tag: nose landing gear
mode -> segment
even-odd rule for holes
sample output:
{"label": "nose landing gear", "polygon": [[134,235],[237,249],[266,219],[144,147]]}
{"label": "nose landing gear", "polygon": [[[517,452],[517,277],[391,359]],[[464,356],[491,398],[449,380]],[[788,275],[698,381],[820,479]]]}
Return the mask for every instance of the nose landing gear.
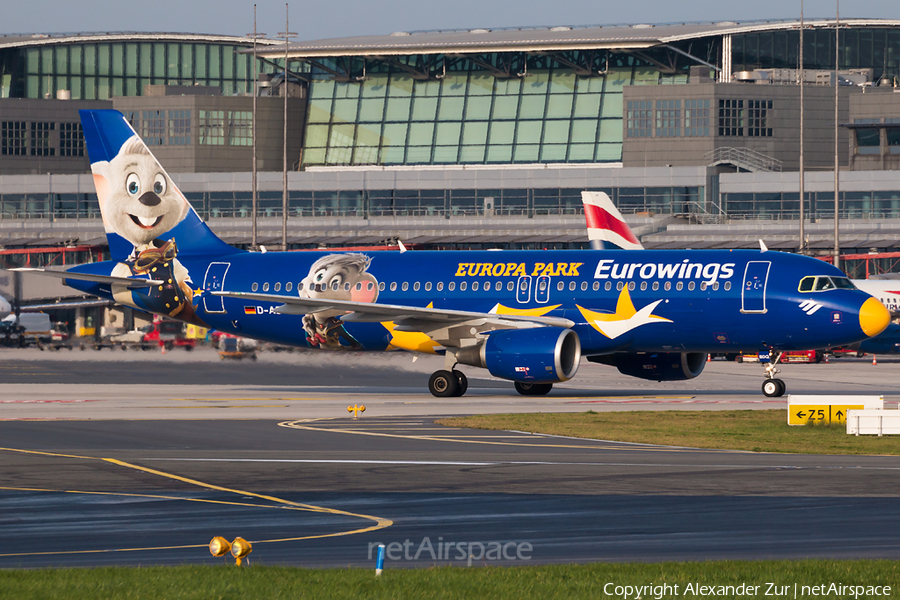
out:
{"label": "nose landing gear", "polygon": [[782,358],[783,352],[779,352],[774,361],[761,361],[765,369],[765,375],[766,379],[762,385],[762,392],[767,397],[782,397],[786,391],[786,384],[780,379],[776,378],[777,373],[781,372],[775,366]]}

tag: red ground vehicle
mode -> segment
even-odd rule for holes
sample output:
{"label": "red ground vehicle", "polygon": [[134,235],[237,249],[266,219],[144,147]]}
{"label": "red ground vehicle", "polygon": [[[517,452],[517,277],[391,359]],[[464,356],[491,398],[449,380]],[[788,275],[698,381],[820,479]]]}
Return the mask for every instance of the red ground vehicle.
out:
{"label": "red ground vehicle", "polygon": [[809,350],[807,351],[790,351],[784,353],[781,359],[781,363],[821,363],[824,358],[824,352],[820,350]]}
{"label": "red ground vehicle", "polygon": [[147,326],[141,342],[143,346],[150,344],[154,344],[165,347],[168,350],[178,346],[188,351],[193,350],[196,344],[196,340],[187,338],[185,334],[184,324],[178,321],[170,320],[166,320],[156,317],[153,323]]}

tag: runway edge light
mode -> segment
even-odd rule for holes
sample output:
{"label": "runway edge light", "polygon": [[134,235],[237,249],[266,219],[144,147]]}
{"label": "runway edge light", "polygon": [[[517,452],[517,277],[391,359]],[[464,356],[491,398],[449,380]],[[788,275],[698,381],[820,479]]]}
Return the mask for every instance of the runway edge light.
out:
{"label": "runway edge light", "polygon": [[220,536],[216,536],[209,542],[209,550],[213,557],[221,557],[226,555],[231,549],[231,544],[224,538]]}
{"label": "runway edge light", "polygon": [[241,537],[236,537],[231,544],[231,553],[236,559],[236,565],[241,567],[242,559],[249,555],[252,551],[252,544]]}
{"label": "runway edge light", "polygon": [[384,561],[385,553],[385,544],[379,544],[377,554],[376,563],[375,576],[378,577],[382,574],[383,570]]}

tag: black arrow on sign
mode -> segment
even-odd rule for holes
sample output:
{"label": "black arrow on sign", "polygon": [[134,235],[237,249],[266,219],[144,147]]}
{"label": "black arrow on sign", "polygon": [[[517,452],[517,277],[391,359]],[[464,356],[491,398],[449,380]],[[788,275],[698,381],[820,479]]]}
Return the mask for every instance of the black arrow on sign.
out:
{"label": "black arrow on sign", "polygon": [[796,412],[796,416],[801,419],[805,417],[807,415],[803,412],[801,411],[797,413]]}
{"label": "black arrow on sign", "polygon": [[843,412],[839,410],[836,414],[836,415],[839,419],[843,416]]}

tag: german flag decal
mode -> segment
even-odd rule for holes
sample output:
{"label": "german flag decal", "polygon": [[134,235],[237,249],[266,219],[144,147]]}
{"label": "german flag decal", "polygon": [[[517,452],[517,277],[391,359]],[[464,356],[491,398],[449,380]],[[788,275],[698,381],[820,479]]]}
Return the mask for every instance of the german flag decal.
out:
{"label": "german flag decal", "polygon": [[257,314],[257,310],[255,306],[244,306],[244,311],[246,315],[253,315]]}

